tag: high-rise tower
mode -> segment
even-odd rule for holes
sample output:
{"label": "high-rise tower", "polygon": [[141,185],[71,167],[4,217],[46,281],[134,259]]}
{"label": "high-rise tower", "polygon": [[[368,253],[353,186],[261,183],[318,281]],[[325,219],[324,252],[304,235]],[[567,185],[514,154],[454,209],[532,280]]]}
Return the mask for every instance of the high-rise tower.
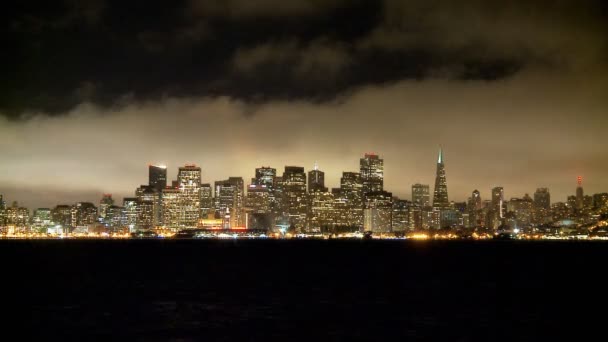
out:
{"label": "high-rise tower", "polygon": [[320,171],[318,168],[317,162],[316,164],[315,162],[314,169],[308,172],[308,191],[311,192],[319,191],[322,192],[327,192],[327,189],[324,184],[324,172]]}
{"label": "high-rise tower", "polygon": [[577,179],[576,198],[576,209],[580,211],[583,207],[583,200],[584,196],[582,184],[582,177],[578,175]]}
{"label": "high-rise tower", "polygon": [[429,201],[430,196],[429,185],[416,183],[418,184],[416,184],[412,185],[412,202],[420,206],[421,207],[428,207],[430,204],[430,199]]}
{"label": "high-rise tower", "polygon": [[360,176],[362,181],[364,194],[371,192],[383,191],[383,178],[384,171],[383,160],[378,155],[371,153],[366,153],[364,157],[360,159]]}
{"label": "high-rise tower", "polygon": [[160,193],[161,193],[163,189],[167,186],[167,170],[166,166],[162,165],[149,165],[149,185],[153,187]]}
{"label": "high-rise tower", "polygon": [[442,149],[440,147],[437,164],[435,186],[434,190],[433,203],[433,208],[444,209],[450,209],[450,204],[448,199],[447,180],[446,182],[445,168],[444,166]]}

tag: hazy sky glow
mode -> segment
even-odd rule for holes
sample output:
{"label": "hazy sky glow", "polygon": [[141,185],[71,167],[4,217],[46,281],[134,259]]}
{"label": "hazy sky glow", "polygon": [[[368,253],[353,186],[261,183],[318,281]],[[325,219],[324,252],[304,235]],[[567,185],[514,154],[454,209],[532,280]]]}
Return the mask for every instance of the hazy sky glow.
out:
{"label": "hazy sky glow", "polygon": [[[35,4],[11,12],[6,29],[14,56],[2,56],[7,78],[0,81],[0,193],[31,208],[83,200],[97,202],[104,191],[118,198],[132,195],[136,186],[146,183],[148,163],[167,163],[171,180],[181,164],[196,163],[202,167],[204,183],[240,175],[248,182],[257,166],[270,165],[281,173],[285,165],[303,165],[308,172],[317,160],[330,188],[338,186],[341,171],[358,171],[358,159],[366,152],[376,152],[385,159],[385,189],[407,199],[414,182],[433,184],[438,144],[444,146],[449,199],[463,201],[477,188],[486,199],[492,186],[503,185],[507,199],[533,193],[536,187],[550,187],[553,201],[562,201],[575,190],[577,174],[584,177],[585,193],[608,192],[606,136],[608,125],[608,14],[601,1],[561,1],[546,7],[542,1],[513,2],[499,7],[480,1],[467,1],[457,6],[449,1],[383,1],[255,1],[217,1],[177,1],[171,8],[149,5],[137,11],[113,1],[95,1],[83,7],[68,1],[61,9]],[[120,13],[140,13],[140,17],[117,22]]]}

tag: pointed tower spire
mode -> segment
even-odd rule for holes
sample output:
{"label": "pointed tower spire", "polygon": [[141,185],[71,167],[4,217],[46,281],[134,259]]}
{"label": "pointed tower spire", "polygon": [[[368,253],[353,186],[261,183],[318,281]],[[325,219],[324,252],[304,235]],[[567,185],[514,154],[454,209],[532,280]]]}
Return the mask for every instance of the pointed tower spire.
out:
{"label": "pointed tower spire", "polygon": [[438,161],[438,163],[443,163],[443,159],[442,148],[440,144],[439,148]]}
{"label": "pointed tower spire", "polygon": [[314,170],[318,170],[318,165],[317,161],[315,161],[314,166]]}

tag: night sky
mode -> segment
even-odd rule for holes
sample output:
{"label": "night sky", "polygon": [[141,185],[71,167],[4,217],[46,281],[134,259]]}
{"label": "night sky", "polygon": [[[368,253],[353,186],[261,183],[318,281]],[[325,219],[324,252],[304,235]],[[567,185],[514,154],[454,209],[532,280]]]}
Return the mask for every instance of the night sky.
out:
{"label": "night sky", "polygon": [[486,1],[229,0],[215,1],[155,1],[74,0],[70,1],[7,1],[0,12],[0,194],[31,208],[80,201],[98,202],[102,192],[111,193],[119,200],[147,182],[147,164],[160,162],[169,166],[169,178],[174,179],[179,165],[194,163],[202,167],[204,183],[241,175],[248,184],[256,167],[271,165],[281,173],[285,165],[304,166],[308,172],[317,160],[329,187],[338,187],[341,171],[358,171],[358,160],[365,152],[376,152],[385,159],[385,189],[409,200],[412,183],[433,184],[438,146],[444,146],[449,199],[462,202],[477,188],[487,200],[492,186],[504,186],[506,199],[531,194],[539,187],[549,187],[554,201],[562,201],[575,192],[577,175],[583,176],[585,193],[608,192],[608,143],[608,3],[604,1],[504,1],[499,5]]}

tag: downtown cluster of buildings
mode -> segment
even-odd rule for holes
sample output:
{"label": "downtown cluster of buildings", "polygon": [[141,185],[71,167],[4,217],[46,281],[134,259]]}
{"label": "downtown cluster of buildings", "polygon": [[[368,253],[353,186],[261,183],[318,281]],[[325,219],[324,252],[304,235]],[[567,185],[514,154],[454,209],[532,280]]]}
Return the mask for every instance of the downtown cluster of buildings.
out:
{"label": "downtown cluster of buildings", "polygon": [[474,190],[466,203],[449,201],[445,166],[441,149],[439,153],[433,192],[427,184],[413,184],[411,199],[399,199],[384,189],[384,160],[375,154],[365,154],[360,160],[359,172],[343,172],[338,188],[329,189],[325,186],[324,173],[315,165],[314,169],[307,172],[300,166],[286,166],[280,175],[275,168],[263,167],[255,169],[255,175],[247,185],[242,176],[203,184],[201,167],[192,164],[179,167],[176,181],[168,182],[166,166],[150,165],[148,184],[137,187],[133,197],[124,198],[117,204],[110,194],[104,194],[98,205],[88,202],[58,205],[53,208],[37,208],[30,217],[29,210],[14,203],[8,207],[0,195],[0,229],[3,234],[30,232],[54,234],[147,231],[196,229],[214,231],[276,231],[308,234],[327,233],[335,234],[368,231],[378,234],[405,234],[411,232],[437,230],[448,228],[492,231],[507,229],[530,232],[593,224],[608,212],[608,193],[584,195],[580,177],[575,195],[568,197],[567,202],[552,203],[548,188],[538,188],[531,198],[528,194],[520,198],[505,199],[503,187],[492,188],[490,199],[482,199],[478,190]]}

